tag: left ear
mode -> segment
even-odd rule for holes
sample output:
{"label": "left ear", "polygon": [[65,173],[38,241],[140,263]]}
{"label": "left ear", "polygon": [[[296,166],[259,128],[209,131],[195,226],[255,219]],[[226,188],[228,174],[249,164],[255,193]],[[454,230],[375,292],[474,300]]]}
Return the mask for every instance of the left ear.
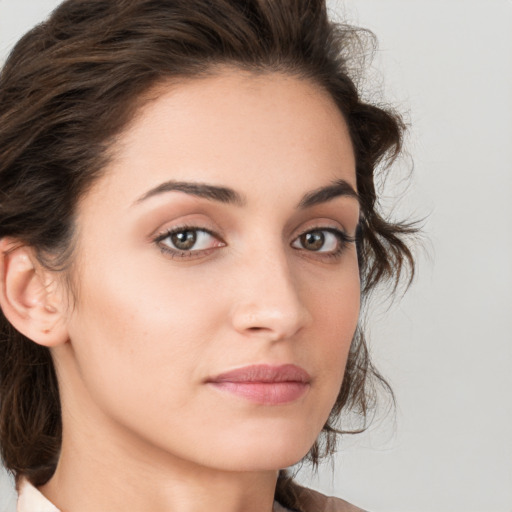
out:
{"label": "left ear", "polygon": [[53,273],[40,264],[32,248],[21,244],[18,240],[3,237],[0,241],[0,306],[7,320],[21,333],[38,344],[48,347],[56,346],[69,340],[65,319],[66,306],[60,284]]}

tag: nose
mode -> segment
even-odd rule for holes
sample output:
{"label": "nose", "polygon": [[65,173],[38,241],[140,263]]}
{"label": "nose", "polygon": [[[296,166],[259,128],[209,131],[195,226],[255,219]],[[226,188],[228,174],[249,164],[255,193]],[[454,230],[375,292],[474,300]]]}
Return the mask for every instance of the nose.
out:
{"label": "nose", "polygon": [[284,254],[268,254],[258,256],[253,254],[249,262],[238,266],[237,278],[234,284],[235,290],[231,317],[234,329],[247,336],[264,338],[272,341],[276,341],[292,337],[311,321],[311,314],[301,298],[301,283],[298,277],[292,272]]}

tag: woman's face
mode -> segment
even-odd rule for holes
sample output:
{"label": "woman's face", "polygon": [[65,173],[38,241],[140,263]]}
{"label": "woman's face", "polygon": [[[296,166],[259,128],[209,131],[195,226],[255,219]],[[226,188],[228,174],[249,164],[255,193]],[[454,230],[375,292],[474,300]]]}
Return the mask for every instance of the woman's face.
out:
{"label": "woman's face", "polygon": [[344,119],[328,95],[307,81],[278,74],[254,75],[227,69],[215,76],[162,87],[114,144],[115,154],[105,173],[80,202],[77,219],[78,240],[74,270],[76,305],[65,314],[70,341],[54,351],[61,387],[65,421],[76,421],[76,429],[99,434],[106,444],[130,446],[134,453],[155,455],[228,470],[269,470],[288,466],[305,456],[322,428],[338,395],[359,311],[359,274],[354,237],[359,217],[353,152]]}

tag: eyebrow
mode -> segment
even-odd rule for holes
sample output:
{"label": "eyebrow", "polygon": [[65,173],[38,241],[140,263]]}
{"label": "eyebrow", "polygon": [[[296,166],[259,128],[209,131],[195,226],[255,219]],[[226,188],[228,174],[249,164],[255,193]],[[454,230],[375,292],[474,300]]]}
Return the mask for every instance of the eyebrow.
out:
{"label": "eyebrow", "polygon": [[345,180],[340,179],[335,181],[330,185],[316,189],[304,195],[298,206],[299,209],[305,209],[331,200],[338,197],[350,197],[355,199],[360,203],[360,197],[352,185]]}
{"label": "eyebrow", "polygon": [[202,183],[175,181],[171,180],[161,184],[147,192],[136,201],[135,204],[140,203],[150,198],[160,194],[172,191],[179,191],[197,197],[215,201],[227,204],[233,204],[239,206],[244,206],[246,202],[245,198],[240,194],[232,189],[226,187],[218,186]]}
{"label": "eyebrow", "polygon": [[[138,204],[150,198],[163,193],[174,191],[183,192],[190,195],[226,204],[232,204],[238,206],[244,206],[247,202],[246,198],[238,192],[230,188],[203,183],[178,181],[171,180],[163,183],[150,190],[137,199],[134,204]],[[349,182],[339,178],[327,186],[321,187],[305,194],[299,202],[297,208],[304,209],[326,202],[338,197],[350,197],[356,199],[359,203],[359,195]]]}

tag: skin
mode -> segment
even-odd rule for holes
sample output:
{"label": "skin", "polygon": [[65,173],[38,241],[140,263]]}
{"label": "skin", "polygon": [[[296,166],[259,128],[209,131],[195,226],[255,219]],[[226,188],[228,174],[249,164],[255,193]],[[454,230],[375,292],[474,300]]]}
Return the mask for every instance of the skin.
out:
{"label": "skin", "polygon": [[[346,124],[331,98],[315,84],[280,74],[254,75],[227,68],[210,77],[160,86],[151,100],[114,144],[114,159],[79,205],[73,279],[76,284],[71,307],[62,307],[70,292],[60,281],[60,301],[52,301],[51,312],[57,311],[62,336],[51,348],[60,382],[64,431],[61,457],[54,477],[40,489],[62,511],[260,511],[271,511],[277,471],[300,460],[314,443],[337,397],[359,313],[359,276],[355,243],[342,243],[325,228],[338,230],[353,238],[359,219],[358,199],[343,194],[307,208],[296,207],[305,195],[341,179],[356,189],[354,157]],[[306,391],[299,399],[280,405],[259,404],[212,387],[206,381],[209,377],[252,364],[296,364],[312,376]],[[235,190],[245,204],[228,204],[179,191],[160,192],[140,200],[149,191],[170,180],[206,183]],[[172,240],[164,234],[185,225],[211,230],[215,236],[200,232],[200,250],[170,255]],[[303,232],[321,232],[326,242],[316,251],[304,246]]]}

